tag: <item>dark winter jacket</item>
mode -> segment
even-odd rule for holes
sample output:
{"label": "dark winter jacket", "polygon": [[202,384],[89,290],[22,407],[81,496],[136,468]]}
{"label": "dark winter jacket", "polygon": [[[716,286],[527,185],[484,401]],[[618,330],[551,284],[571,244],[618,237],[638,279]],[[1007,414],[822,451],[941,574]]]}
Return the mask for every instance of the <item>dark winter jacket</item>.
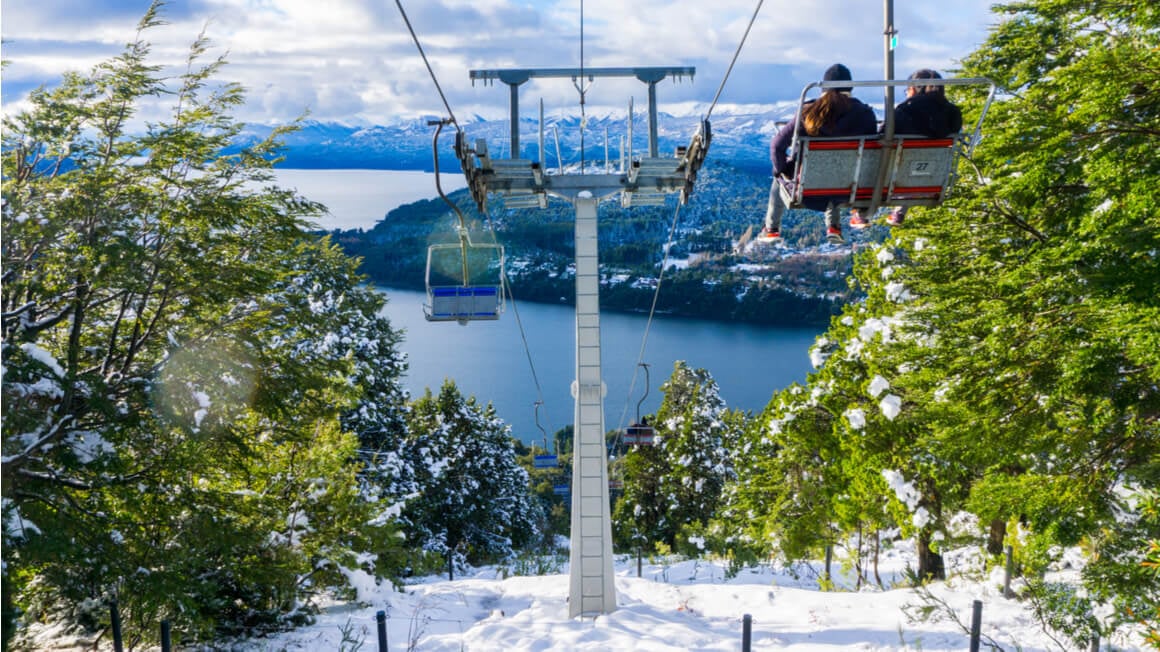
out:
{"label": "dark winter jacket", "polygon": [[[851,103],[847,110],[832,123],[823,127],[817,136],[832,137],[869,135],[877,133],[877,122],[873,109],[856,98],[850,97]],[[771,157],[774,175],[792,176],[796,163],[788,157],[788,151],[791,145],[798,116],[795,116],[794,120],[784,126],[771,141]],[[802,111],[813,101],[803,103]],[[806,135],[803,127],[799,137]]]}
{"label": "dark winter jacket", "polygon": [[959,132],[962,127],[962,119],[961,110],[943,96],[935,93],[921,93],[910,97],[896,107],[894,129],[896,135],[920,135],[932,138],[942,138]]}

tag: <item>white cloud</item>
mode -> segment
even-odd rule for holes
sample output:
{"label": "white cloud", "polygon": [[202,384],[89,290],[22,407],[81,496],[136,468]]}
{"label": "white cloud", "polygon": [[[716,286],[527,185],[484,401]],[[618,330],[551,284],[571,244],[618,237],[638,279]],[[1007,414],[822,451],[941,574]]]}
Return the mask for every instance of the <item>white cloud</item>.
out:
{"label": "white cloud", "polygon": [[[309,109],[315,119],[384,124],[400,117],[446,112],[395,3],[372,0],[185,0],[162,9],[167,25],[147,33],[157,59],[177,72],[182,67],[188,45],[204,27],[213,44],[212,56],[225,54],[230,63],[220,75],[247,88],[249,101],[240,118],[258,122],[285,121]],[[479,112],[492,118],[507,113],[508,88],[471,87],[470,69],[524,67],[580,67],[580,5],[572,0],[407,0],[402,4],[455,114]],[[681,1],[643,0],[626,5],[617,0],[588,0],[584,6],[584,66],[680,65],[697,67],[693,83],[662,83],[658,97],[663,105],[712,101],[755,9],[752,0]],[[719,100],[724,103],[751,104],[796,99],[803,84],[816,80],[835,59],[845,62],[859,79],[882,77],[881,6],[830,0],[807,4],[778,0],[764,3]],[[2,28],[8,66],[3,77],[5,110],[10,111],[33,86],[55,83],[64,70],[87,70],[134,38],[136,24],[146,6],[106,0],[6,0]],[[949,68],[986,38],[989,1],[971,0],[952,9],[917,6],[898,7],[895,19],[901,38],[894,65],[900,77],[915,67]],[[639,81],[598,79],[590,88],[592,106],[624,107],[630,94],[643,107],[646,89]],[[549,108],[578,109],[578,92],[567,79],[548,83],[529,82],[519,89],[528,105],[542,97]]]}

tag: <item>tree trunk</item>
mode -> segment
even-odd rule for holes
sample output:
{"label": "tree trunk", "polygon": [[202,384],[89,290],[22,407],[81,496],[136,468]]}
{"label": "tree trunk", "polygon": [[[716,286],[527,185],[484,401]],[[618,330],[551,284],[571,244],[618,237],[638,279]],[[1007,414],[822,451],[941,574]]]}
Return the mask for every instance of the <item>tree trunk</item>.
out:
{"label": "tree trunk", "polygon": [[832,545],[827,544],[825,550],[824,579],[827,584],[831,581],[831,568],[833,552]]}
{"label": "tree trunk", "polygon": [[880,543],[881,531],[876,528],[874,535],[873,566],[873,571],[876,584],[880,588],[884,588],[879,571]]}
{"label": "tree trunk", "polygon": [[986,548],[988,554],[992,556],[997,556],[1003,553],[1006,533],[1006,521],[999,519],[993,519],[990,524],[989,533]]}
{"label": "tree trunk", "polygon": [[929,579],[940,580],[946,580],[944,561],[941,554],[934,552],[931,548],[931,532],[924,529],[919,534],[917,538],[918,576],[921,582]]}
{"label": "tree trunk", "polygon": [[859,521],[857,535],[857,547],[855,559],[855,569],[857,577],[855,591],[860,590],[863,582],[863,526],[861,521]]}

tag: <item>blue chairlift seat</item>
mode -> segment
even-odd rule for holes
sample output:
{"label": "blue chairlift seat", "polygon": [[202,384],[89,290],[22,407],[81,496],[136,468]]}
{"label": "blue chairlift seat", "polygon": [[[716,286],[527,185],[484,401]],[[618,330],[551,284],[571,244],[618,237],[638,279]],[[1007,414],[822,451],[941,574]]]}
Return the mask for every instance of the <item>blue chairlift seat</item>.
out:
{"label": "blue chairlift seat", "polygon": [[429,293],[429,302],[425,307],[425,315],[428,321],[452,321],[493,320],[498,319],[502,309],[502,288],[495,286],[445,286],[443,287],[432,287]]}
{"label": "blue chairlift seat", "polygon": [[504,263],[503,247],[497,244],[472,244],[465,236],[462,242],[437,244],[429,246],[426,273],[427,301],[424,305],[424,316],[429,321],[454,321],[464,324],[470,321],[499,319],[504,307],[503,267]]}
{"label": "blue chairlift seat", "polygon": [[558,457],[555,455],[536,455],[533,459],[533,468],[556,468],[558,465]]}

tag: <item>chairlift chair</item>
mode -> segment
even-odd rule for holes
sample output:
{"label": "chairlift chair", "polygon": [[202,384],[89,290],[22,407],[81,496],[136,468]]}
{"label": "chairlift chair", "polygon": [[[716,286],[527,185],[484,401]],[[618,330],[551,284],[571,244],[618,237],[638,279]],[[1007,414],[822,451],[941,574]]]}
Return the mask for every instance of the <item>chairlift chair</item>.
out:
{"label": "chairlift chair", "polygon": [[535,404],[535,422],[537,427],[541,432],[543,439],[545,454],[541,455],[535,455],[533,458],[533,468],[556,468],[558,465],[558,456],[549,451],[546,431],[541,425],[539,419],[539,408],[543,405],[543,401],[539,400]]}
{"label": "chairlift chair", "polygon": [[[937,206],[948,196],[953,186],[958,157],[970,154],[980,138],[982,122],[995,95],[995,83],[983,78],[939,79],[939,85],[990,85],[989,94],[973,130],[943,138],[931,138],[909,135],[870,135],[855,137],[810,137],[800,132],[800,120],[791,145],[797,165],[791,178],[778,178],[780,193],[787,207],[821,210],[830,202],[870,212],[882,206]],[[809,89],[858,86],[895,86],[913,84],[911,80],[817,82],[807,85],[802,93],[798,111],[799,116]]]}
{"label": "chairlift chair", "polygon": [[428,246],[426,273],[427,301],[424,305],[424,315],[428,321],[455,321],[463,325],[471,321],[498,319],[504,308],[504,250],[502,245],[491,243],[472,243],[466,233],[461,233],[459,243],[439,243]]}
{"label": "chairlift chair", "polygon": [[647,421],[641,418],[640,413],[641,406],[647,397],[649,392],[649,376],[647,363],[638,363],[638,365],[644,368],[646,377],[645,388],[645,393],[637,404],[635,423],[627,428],[624,435],[624,443],[627,445],[653,445],[655,441],[655,430]]}

